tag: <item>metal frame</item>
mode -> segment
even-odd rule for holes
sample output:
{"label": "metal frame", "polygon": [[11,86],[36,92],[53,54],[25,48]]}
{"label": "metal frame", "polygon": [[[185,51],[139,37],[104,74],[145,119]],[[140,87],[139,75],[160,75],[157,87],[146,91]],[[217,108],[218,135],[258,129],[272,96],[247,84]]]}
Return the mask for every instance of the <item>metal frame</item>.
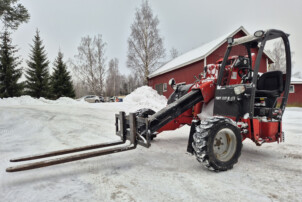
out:
{"label": "metal frame", "polygon": [[266,31],[262,37],[256,37],[252,35],[235,39],[234,39],[233,43],[229,44],[226,51],[222,64],[220,68],[219,74],[217,82],[217,89],[221,84],[223,77],[225,66],[230,53],[233,46],[241,45],[245,45],[251,62],[250,44],[257,42],[257,43],[261,43],[258,52],[254,67],[254,72],[253,79],[251,84],[245,84],[252,86],[251,98],[251,103],[249,111],[250,117],[252,120],[254,113],[254,105],[255,93],[257,85],[257,77],[260,65],[261,60],[266,42],[270,40],[278,38],[282,38],[285,47],[286,59],[286,76],[284,92],[282,99],[282,104],[281,102],[280,108],[283,114],[285,109],[288,98],[289,90],[291,75],[291,58],[290,47],[288,37],[289,35],[280,30],[271,29]]}

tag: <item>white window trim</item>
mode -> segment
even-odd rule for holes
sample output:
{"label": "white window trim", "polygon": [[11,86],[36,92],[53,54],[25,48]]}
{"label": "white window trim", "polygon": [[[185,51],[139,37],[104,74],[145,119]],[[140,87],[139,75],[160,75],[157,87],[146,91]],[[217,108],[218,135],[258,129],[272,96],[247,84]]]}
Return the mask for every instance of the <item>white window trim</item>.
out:
{"label": "white window trim", "polygon": [[163,92],[167,92],[167,83],[163,83]]}
{"label": "white window trim", "polygon": [[[289,92],[290,93],[295,93],[295,86],[296,85],[290,85]],[[293,89],[291,92],[291,86],[292,86],[292,90]]]}

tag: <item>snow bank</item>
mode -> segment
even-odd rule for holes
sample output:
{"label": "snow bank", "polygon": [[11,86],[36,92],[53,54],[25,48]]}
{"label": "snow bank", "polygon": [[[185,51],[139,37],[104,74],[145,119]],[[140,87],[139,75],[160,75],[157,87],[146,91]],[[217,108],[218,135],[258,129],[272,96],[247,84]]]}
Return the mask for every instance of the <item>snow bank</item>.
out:
{"label": "snow bank", "polygon": [[156,111],[160,110],[161,109],[166,106],[167,102],[167,101],[166,97],[158,94],[157,91],[148,86],[143,86],[139,88],[138,88],[130,94],[123,99],[124,103],[130,104],[134,104],[135,105],[139,108],[150,108]]}
{"label": "snow bank", "polygon": [[80,102],[73,99],[72,98],[62,97],[56,100],[50,100],[43,98],[38,98],[40,99],[33,98],[30,96],[26,95],[26,96],[17,97],[7,98],[0,99],[0,106],[4,106],[19,105],[36,105],[55,104],[78,104],[83,103],[85,102]]}

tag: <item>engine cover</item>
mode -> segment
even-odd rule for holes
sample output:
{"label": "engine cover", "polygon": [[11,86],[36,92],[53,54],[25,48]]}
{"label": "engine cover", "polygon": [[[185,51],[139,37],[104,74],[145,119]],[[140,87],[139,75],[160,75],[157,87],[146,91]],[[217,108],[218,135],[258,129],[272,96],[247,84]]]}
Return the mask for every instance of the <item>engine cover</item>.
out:
{"label": "engine cover", "polygon": [[245,85],[245,92],[239,95],[235,95],[234,88],[239,85],[233,85],[229,86],[223,86],[221,87],[216,89],[214,104],[214,115],[230,116],[235,117],[243,117],[245,113],[249,113],[249,111],[251,103],[251,99],[252,87],[248,85]]}

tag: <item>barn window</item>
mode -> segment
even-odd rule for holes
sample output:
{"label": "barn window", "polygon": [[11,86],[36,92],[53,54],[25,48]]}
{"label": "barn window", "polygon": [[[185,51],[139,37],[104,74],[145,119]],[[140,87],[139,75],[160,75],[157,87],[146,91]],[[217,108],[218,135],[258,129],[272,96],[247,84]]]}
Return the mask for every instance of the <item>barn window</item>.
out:
{"label": "barn window", "polygon": [[167,83],[164,83],[163,86],[163,92],[166,92],[167,90]]}
{"label": "barn window", "polygon": [[162,83],[160,84],[156,84],[155,86],[155,90],[159,93],[157,94],[163,95],[163,84]]}
{"label": "barn window", "polygon": [[290,93],[295,93],[295,90],[294,85],[290,85],[289,92]]}

